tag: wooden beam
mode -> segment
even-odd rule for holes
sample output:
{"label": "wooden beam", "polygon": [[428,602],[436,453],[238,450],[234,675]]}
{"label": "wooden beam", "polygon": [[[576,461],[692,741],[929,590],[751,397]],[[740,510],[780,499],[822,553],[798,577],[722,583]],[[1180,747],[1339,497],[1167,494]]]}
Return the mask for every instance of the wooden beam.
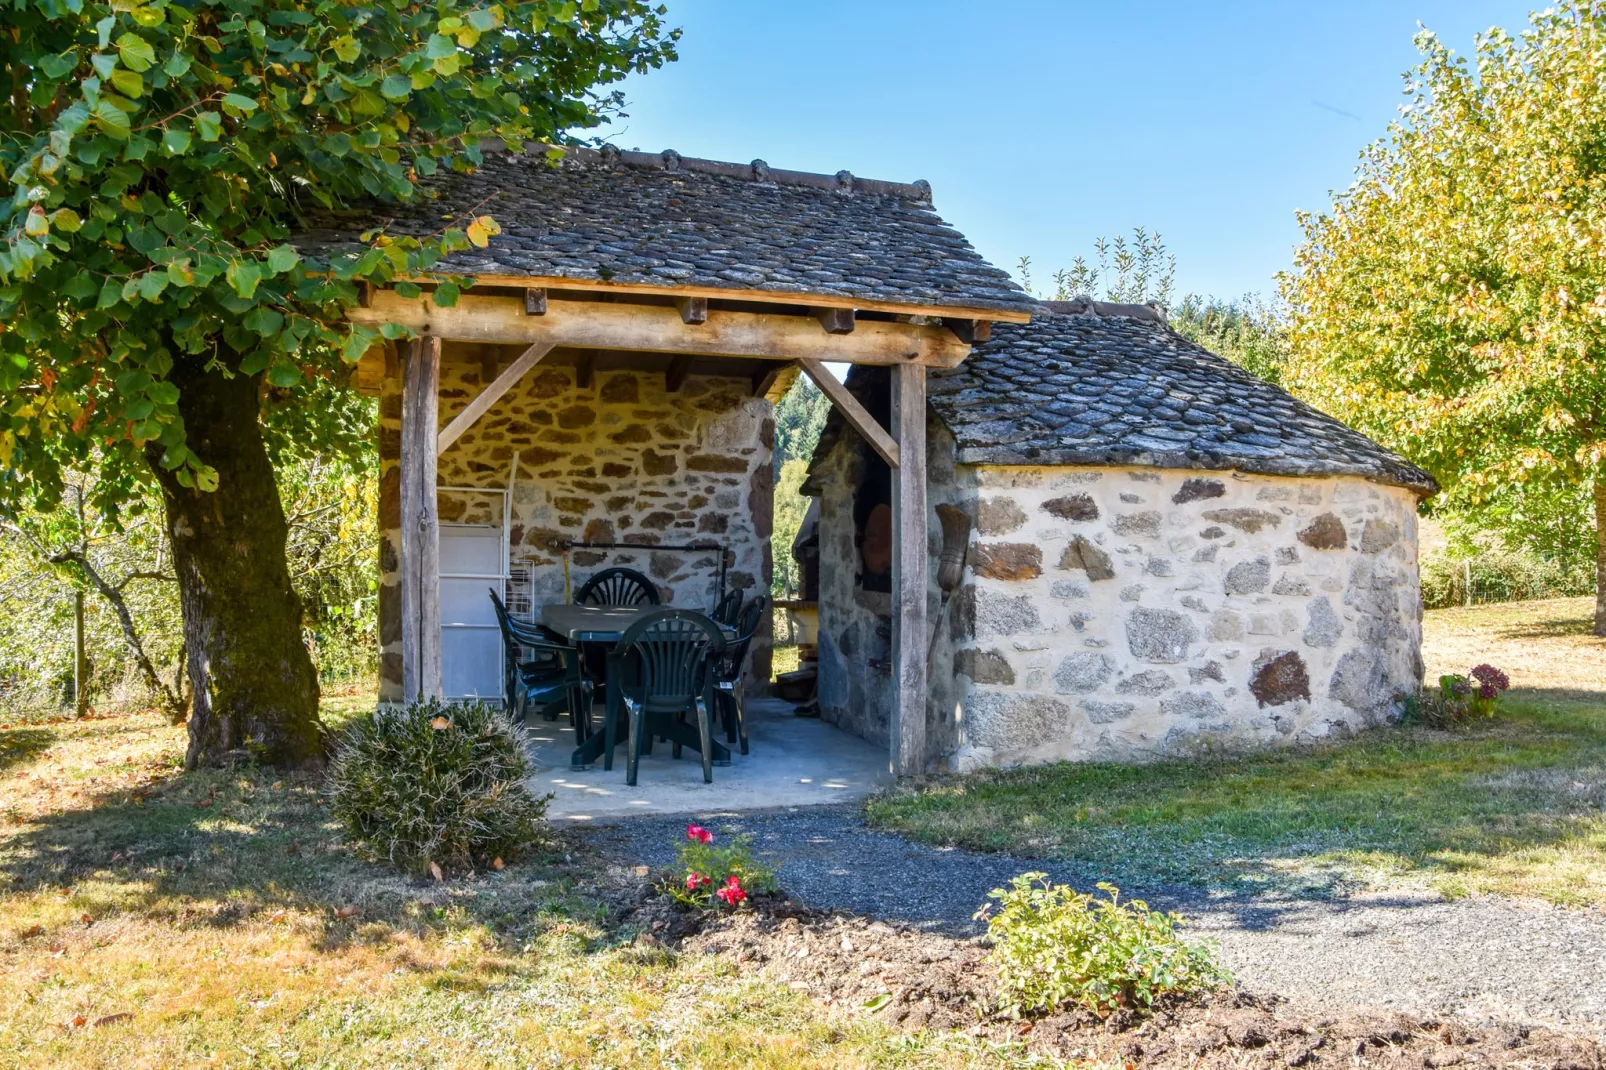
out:
{"label": "wooden beam", "polygon": [[815,314],[822,326],[828,334],[837,335],[851,334],[855,328],[855,311],[851,308],[830,307],[818,309]]}
{"label": "wooden beam", "polygon": [[593,381],[597,353],[593,350],[583,350],[576,356],[576,385],[578,389],[585,390],[590,389]]}
{"label": "wooden beam", "polygon": [[699,325],[706,322],[708,314],[708,299],[704,297],[688,297],[677,300],[677,306],[680,312],[682,322],[689,325]]}
{"label": "wooden beam", "polygon": [[968,345],[983,343],[991,339],[992,321],[955,318],[944,318],[943,324],[961,341]]}
{"label": "wooden beam", "polygon": [[537,342],[528,347],[515,361],[453,417],[436,438],[435,455],[439,456],[470,427],[513,386],[555,347],[550,344]]}
{"label": "wooden beam", "polygon": [[401,585],[403,700],[409,702],[420,696],[433,697],[441,694],[441,636],[439,594],[439,532],[437,506],[437,434],[441,344],[438,338],[426,336],[408,343],[403,365],[403,405],[400,452],[401,512]]}
{"label": "wooden beam", "polygon": [[[839,307],[845,299],[837,295],[727,287],[646,283],[604,282],[600,280],[545,276],[475,274],[478,286],[522,289],[537,287],[558,291],[621,294],[646,294],[682,298],[694,296],[720,300],[813,307]],[[1031,310],[1018,308],[1004,310],[962,305],[925,304],[916,302],[888,301],[855,297],[851,303],[860,310],[927,316],[990,319],[999,322],[1025,323],[1031,319]],[[434,277],[420,276],[402,280],[429,286],[438,280]]]}
{"label": "wooden beam", "polygon": [[899,469],[901,449],[899,444],[860,403],[847,388],[817,361],[800,359],[799,365],[838,409],[859,434],[865,439],[882,459],[894,470]]}
{"label": "wooden beam", "polygon": [[547,291],[543,288],[525,288],[524,293],[524,311],[526,315],[535,316],[543,316],[547,314],[548,308]]}
{"label": "wooden beam", "polygon": [[675,356],[669,363],[665,371],[665,386],[666,392],[671,394],[678,393],[683,386],[689,374],[692,362],[692,358],[688,356]]}
{"label": "wooden beam", "polygon": [[546,316],[526,316],[518,298],[465,293],[452,308],[436,307],[428,295],[415,299],[402,298],[392,290],[378,290],[370,307],[349,310],[351,321],[372,325],[399,323],[417,332],[451,340],[531,344],[539,341],[567,347],[793,360],[798,358],[848,363],[881,364],[914,363],[936,367],[955,367],[970,351],[944,327],[861,320],[851,335],[826,335],[811,316],[710,310],[704,325],[686,325],[675,308],[635,304],[551,300]]}
{"label": "wooden beam", "polygon": [[777,381],[794,366],[790,363],[775,362],[765,367],[760,371],[755,373],[752,378],[752,396],[757,397],[763,397],[769,394],[774,387]]}
{"label": "wooden beam", "polygon": [[926,467],[926,369],[907,364],[892,370],[892,427],[903,462],[893,473],[893,527],[892,602],[893,702],[889,726],[891,770],[898,777],[918,776],[925,772],[928,680],[927,661],[928,531]]}

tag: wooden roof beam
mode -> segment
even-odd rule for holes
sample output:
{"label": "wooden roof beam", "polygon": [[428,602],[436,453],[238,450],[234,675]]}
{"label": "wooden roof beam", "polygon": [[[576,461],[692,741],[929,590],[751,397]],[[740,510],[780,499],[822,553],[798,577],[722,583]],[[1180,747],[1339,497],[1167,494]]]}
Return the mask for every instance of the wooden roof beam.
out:
{"label": "wooden roof beam", "polygon": [[692,363],[692,357],[683,355],[672,358],[665,371],[665,389],[667,393],[674,394],[680,391],[689,375]]}
{"label": "wooden roof beam", "polygon": [[815,383],[850,424],[894,471],[900,467],[898,443],[863,406],[853,394],[818,361],[805,359],[798,362],[802,369]]}
{"label": "wooden roof beam", "polygon": [[830,307],[817,309],[815,314],[822,326],[828,334],[841,335],[852,333],[855,328],[855,310],[851,308]]}
{"label": "wooden roof beam", "polygon": [[967,345],[976,345],[990,340],[992,331],[992,321],[983,319],[970,319],[947,317],[942,322],[959,340]]}
{"label": "wooden roof beam", "polygon": [[708,299],[704,297],[690,297],[677,300],[677,306],[680,312],[682,322],[689,325],[699,325],[707,322],[708,310]]}
{"label": "wooden roof beam", "polygon": [[452,308],[437,307],[428,295],[409,300],[390,290],[375,290],[369,307],[349,310],[351,321],[373,326],[396,322],[418,333],[450,340],[529,345],[538,341],[562,347],[783,360],[809,359],[835,362],[888,365],[914,363],[929,367],[954,367],[968,355],[969,348],[944,327],[859,320],[852,334],[828,335],[811,316],[710,310],[704,324],[686,324],[676,307],[615,302],[548,300],[546,315],[527,315],[523,299],[462,293]]}

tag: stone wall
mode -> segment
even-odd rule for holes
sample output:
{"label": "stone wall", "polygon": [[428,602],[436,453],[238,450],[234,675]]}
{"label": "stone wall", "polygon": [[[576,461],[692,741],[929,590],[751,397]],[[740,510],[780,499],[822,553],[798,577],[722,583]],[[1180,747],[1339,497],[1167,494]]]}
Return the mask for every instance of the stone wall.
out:
{"label": "stone wall", "polygon": [[[1392,719],[1402,697],[1421,686],[1420,605],[1416,557],[1416,497],[1406,490],[1349,478],[1297,478],[1145,468],[981,467],[955,465],[952,435],[935,419],[928,421],[931,545],[929,620],[937,631],[929,668],[928,755],[933,765],[960,768],[1100,757],[1138,760],[1197,750],[1317,739]],[[851,503],[865,462],[864,446],[849,432],[817,459],[809,481],[821,497],[820,698],[823,717],[876,743],[886,743],[891,703],[889,596],[860,590]],[[934,508],[944,500],[961,506],[975,522],[964,581],[945,608],[934,583],[941,536]]]}
{"label": "stone wall", "polygon": [[983,468],[976,470],[976,531],[950,636],[959,645],[961,737],[950,763],[957,768],[1094,757],[1147,758],[1196,750],[1316,739],[1389,720],[1421,682],[1421,610],[1416,557],[1416,497],[1409,491],[1352,478],[1299,478],[1138,468]]}
{"label": "stone wall", "polygon": [[[518,454],[511,533],[513,563],[529,563],[535,605],[563,599],[561,545],[568,540],[634,544],[617,550],[573,550],[570,555],[573,588],[604,567],[623,564],[651,576],[665,605],[709,611],[716,601],[719,561],[716,552],[654,551],[649,546],[707,541],[728,547],[726,587],[768,595],[771,572],[773,411],[769,401],[752,397],[750,379],[690,376],[677,393],[666,392],[663,372],[599,370],[585,389],[578,386],[575,366],[539,364],[451,446],[439,461],[440,484],[504,489],[514,454]],[[479,351],[447,343],[442,357],[440,422],[443,427],[496,373],[496,362],[471,359]],[[385,556],[400,538],[384,520],[385,488],[395,483],[384,445],[399,428],[399,404],[381,392],[382,643],[399,645],[399,603],[385,620],[386,590],[395,585],[394,563]],[[441,522],[497,523],[500,505],[443,493],[438,500]],[[768,683],[770,661],[770,619],[766,613],[749,659],[750,689]],[[382,697],[399,689],[399,657],[382,661]],[[385,391],[400,390],[387,378]]]}

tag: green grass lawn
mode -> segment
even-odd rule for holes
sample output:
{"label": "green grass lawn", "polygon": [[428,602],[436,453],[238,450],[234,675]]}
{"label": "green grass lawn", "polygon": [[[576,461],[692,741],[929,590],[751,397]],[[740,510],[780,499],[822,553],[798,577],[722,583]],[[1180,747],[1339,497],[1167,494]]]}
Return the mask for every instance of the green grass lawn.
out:
{"label": "green grass lawn", "polygon": [[[183,734],[152,713],[0,728],[0,1067],[518,1066],[861,1067],[1015,1065],[1012,1054],[956,1034],[902,1035],[857,1009],[832,1011],[796,992],[740,971],[729,960],[636,949],[629,934],[608,931],[579,850],[515,862],[504,870],[440,884],[408,878],[354,855],[328,819],[314,780],[249,769],[180,774]],[[337,695],[327,719],[339,722],[363,699]]]}
{"label": "green grass lawn", "polygon": [[1537,897],[1562,904],[1606,904],[1606,643],[1588,635],[1587,599],[1429,613],[1427,657],[1431,672],[1466,670],[1468,657],[1510,667],[1514,683],[1497,719],[1451,733],[1411,727],[1374,730],[1348,742],[1241,757],[1168,761],[1139,766],[1098,763],[1063,764],[947,779],[883,794],[867,804],[871,823],[924,841],[1082,861],[1124,880],[1158,879],[1219,887],[1325,888],[1425,882],[1452,896],[1475,892]]}

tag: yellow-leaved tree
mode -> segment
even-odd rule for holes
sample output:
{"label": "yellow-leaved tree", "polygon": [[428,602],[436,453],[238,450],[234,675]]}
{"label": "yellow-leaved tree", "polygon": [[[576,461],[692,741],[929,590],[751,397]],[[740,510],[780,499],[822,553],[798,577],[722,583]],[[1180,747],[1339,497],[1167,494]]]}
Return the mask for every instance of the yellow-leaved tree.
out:
{"label": "yellow-leaved tree", "polygon": [[1473,58],[1457,57],[1429,32],[1416,39],[1423,59],[1408,79],[1409,102],[1384,138],[1364,150],[1355,181],[1324,214],[1301,216],[1306,238],[1283,284],[1290,317],[1287,386],[1429,468],[1446,487],[1445,505],[1522,536],[1524,525],[1544,526],[1560,514],[1581,537],[1594,523],[1597,567],[1596,634],[1606,635],[1606,2],[1575,0],[1533,16],[1520,37],[1496,29],[1479,37]]}

